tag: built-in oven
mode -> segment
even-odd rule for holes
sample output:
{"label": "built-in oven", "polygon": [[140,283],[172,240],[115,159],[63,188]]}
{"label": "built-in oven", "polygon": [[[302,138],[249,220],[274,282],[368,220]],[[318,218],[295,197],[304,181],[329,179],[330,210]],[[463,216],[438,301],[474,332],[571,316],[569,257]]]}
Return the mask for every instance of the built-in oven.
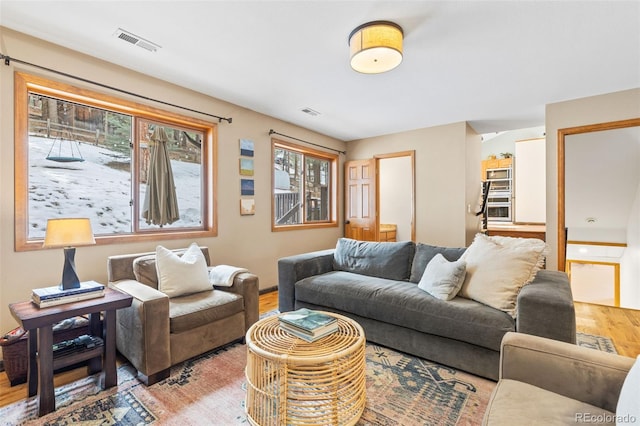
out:
{"label": "built-in oven", "polygon": [[512,204],[509,200],[509,202],[487,202],[487,221],[503,221],[512,222]]}
{"label": "built-in oven", "polygon": [[511,203],[511,192],[505,191],[496,191],[490,190],[488,194],[487,201],[489,204],[502,203]]}
{"label": "built-in oven", "polygon": [[487,221],[499,221],[510,222],[513,220],[512,201],[513,192],[512,181],[512,167],[504,168],[487,169],[485,173],[486,181],[490,182],[489,190],[487,196]]}
{"label": "built-in oven", "polygon": [[512,189],[512,168],[500,168],[496,169],[486,169],[486,180],[491,182],[491,191],[503,191],[510,192]]}

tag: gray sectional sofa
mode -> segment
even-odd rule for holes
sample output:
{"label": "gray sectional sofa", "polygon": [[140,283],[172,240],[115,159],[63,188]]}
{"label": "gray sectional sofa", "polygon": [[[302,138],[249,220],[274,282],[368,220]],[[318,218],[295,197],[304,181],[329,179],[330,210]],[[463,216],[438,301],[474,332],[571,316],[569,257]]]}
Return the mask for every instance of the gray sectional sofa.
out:
{"label": "gray sectional sofa", "polygon": [[518,296],[515,318],[505,312],[459,296],[449,301],[440,300],[419,288],[417,284],[431,258],[440,252],[449,262],[458,259],[466,248],[447,248],[412,242],[374,243],[340,239],[336,249],[307,253],[279,259],[278,263],[279,283],[279,311],[284,312],[304,307],[339,313],[355,320],[362,326],[369,341],[494,380],[498,379],[500,347],[503,336],[510,330],[572,343],[576,340],[575,314],[571,291],[566,274],[555,271],[540,270],[533,281],[522,288]]}

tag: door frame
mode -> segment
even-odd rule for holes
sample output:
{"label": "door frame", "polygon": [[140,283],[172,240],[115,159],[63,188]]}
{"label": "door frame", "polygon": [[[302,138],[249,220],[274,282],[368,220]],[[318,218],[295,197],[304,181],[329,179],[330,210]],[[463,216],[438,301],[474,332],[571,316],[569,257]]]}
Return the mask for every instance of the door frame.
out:
{"label": "door frame", "polygon": [[623,120],[584,125],[574,127],[558,129],[557,136],[557,244],[558,270],[564,271],[566,266],[566,248],[567,240],[565,218],[565,164],[566,160],[565,155],[565,151],[566,137],[572,135],[631,127],[640,126],[640,117]]}
{"label": "door frame", "polygon": [[416,216],[416,204],[415,200],[416,196],[415,191],[416,186],[415,179],[415,150],[411,150],[409,151],[404,151],[392,153],[374,155],[373,157],[376,163],[376,200],[375,204],[376,208],[376,233],[377,239],[379,239],[380,217],[379,213],[380,211],[380,177],[379,173],[380,167],[380,160],[401,157],[410,157],[411,169],[411,206],[410,204],[411,212],[411,241],[415,242],[416,238],[415,222]]}

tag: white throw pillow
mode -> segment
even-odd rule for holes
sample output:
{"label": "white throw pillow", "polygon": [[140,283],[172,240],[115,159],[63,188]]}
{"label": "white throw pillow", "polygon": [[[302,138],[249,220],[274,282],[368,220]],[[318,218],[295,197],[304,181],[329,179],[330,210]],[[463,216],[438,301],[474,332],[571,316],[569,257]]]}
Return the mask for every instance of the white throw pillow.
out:
{"label": "white throw pillow", "polygon": [[630,419],[635,419],[634,422],[640,420],[640,406],[639,402],[640,388],[640,354],[636,360],[624,381],[620,394],[616,410],[616,425],[628,424],[632,423]]}
{"label": "white throw pillow", "polygon": [[518,293],[524,285],[530,283],[544,264],[546,245],[542,240],[529,238],[489,237],[483,234],[477,234],[473,242],[460,258],[467,263],[467,273],[459,295],[482,303],[508,313],[514,317]]}
{"label": "white throw pillow", "polygon": [[156,251],[156,266],[158,278],[158,290],[166,294],[171,298],[174,297],[213,289],[209,282],[208,271],[206,260],[201,250],[196,243],[192,243],[186,251],[180,256],[162,246],[157,246]]}
{"label": "white throw pillow", "polygon": [[453,262],[449,262],[442,254],[438,253],[431,260],[427,265],[421,279],[418,284],[419,288],[427,292],[436,298],[447,301],[453,299],[458,293],[464,281],[466,273],[466,261],[459,259]]}

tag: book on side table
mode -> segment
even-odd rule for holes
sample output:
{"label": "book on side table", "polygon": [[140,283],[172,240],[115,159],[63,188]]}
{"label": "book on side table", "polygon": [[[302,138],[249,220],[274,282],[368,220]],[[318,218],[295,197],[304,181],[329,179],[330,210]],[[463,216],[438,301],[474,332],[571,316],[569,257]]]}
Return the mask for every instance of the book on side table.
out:
{"label": "book on side table", "polygon": [[279,320],[280,327],[287,332],[309,342],[312,342],[320,338],[328,335],[338,330],[338,323],[337,318],[320,312],[303,308],[298,310],[280,315]]}
{"label": "book on side table", "polygon": [[83,300],[105,296],[104,295],[105,286],[94,281],[86,281],[80,283],[80,287],[66,290],[62,290],[57,286],[35,289],[32,292],[32,302],[42,308],[66,303],[70,303]]}

